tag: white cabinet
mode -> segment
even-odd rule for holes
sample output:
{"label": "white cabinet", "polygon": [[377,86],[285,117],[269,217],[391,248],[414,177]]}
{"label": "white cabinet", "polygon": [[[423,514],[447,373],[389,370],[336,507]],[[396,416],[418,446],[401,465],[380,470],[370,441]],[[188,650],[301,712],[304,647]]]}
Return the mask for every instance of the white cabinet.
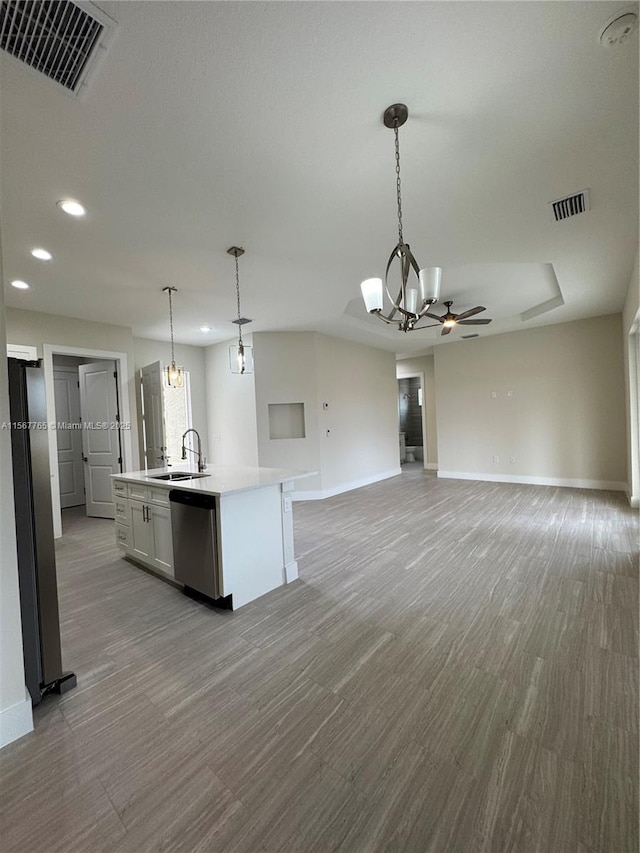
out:
{"label": "white cabinet", "polygon": [[146,563],[152,562],[152,544],[151,529],[147,520],[147,516],[148,506],[141,501],[135,500],[129,501],[130,506],[131,528],[130,552],[132,556]]}
{"label": "white cabinet", "polygon": [[127,482],[114,479],[113,488],[116,511],[116,538],[118,546],[129,556],[149,567],[167,575],[173,576],[173,551],[168,489]]}
{"label": "white cabinet", "polygon": [[169,507],[164,507],[151,505],[148,509],[148,526],[151,531],[151,556],[154,566],[164,572],[173,575],[173,553],[171,520]]}

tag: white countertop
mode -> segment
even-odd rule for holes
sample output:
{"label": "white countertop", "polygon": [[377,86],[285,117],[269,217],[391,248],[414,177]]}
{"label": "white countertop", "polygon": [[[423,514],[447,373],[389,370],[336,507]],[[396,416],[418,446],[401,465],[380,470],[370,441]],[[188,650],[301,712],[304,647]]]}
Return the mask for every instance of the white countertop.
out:
{"label": "white countertop", "polygon": [[[286,482],[311,476],[317,473],[290,469],[243,466],[210,466],[203,472],[198,472],[197,467],[185,465],[153,469],[112,475],[112,479],[162,487],[169,489],[177,489],[218,496],[222,496]],[[154,475],[185,472],[196,474],[206,474],[206,476],[190,480],[181,480],[175,481],[154,479]]]}

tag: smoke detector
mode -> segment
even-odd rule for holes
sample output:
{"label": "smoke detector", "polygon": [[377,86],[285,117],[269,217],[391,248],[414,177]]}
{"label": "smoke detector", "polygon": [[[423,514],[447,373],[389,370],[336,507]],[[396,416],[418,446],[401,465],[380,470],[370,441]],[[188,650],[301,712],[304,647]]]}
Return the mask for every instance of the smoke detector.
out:
{"label": "smoke detector", "polygon": [[638,17],[636,13],[631,11],[618,11],[615,15],[606,22],[599,35],[599,40],[600,44],[606,47],[610,47],[623,44],[629,40],[637,30],[638,22]]}

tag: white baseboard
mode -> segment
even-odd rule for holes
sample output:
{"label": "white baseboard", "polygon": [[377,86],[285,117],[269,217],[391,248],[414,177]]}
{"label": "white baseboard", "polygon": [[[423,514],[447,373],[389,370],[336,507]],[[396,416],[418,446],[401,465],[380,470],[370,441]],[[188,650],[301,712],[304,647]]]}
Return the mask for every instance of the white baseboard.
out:
{"label": "white baseboard", "polygon": [[27,734],[33,730],[33,724],[32,703],[30,695],[25,687],[25,699],[1,711],[0,712],[0,749],[10,743]]}
{"label": "white baseboard", "polygon": [[295,580],[299,577],[298,572],[298,566],[297,561],[292,561],[284,566],[285,578],[285,582],[289,583]]}
{"label": "white baseboard", "polygon": [[389,471],[377,474],[354,481],[347,482],[331,489],[324,490],[294,491],[291,496],[293,501],[320,500],[340,494],[393,477],[397,476],[401,474],[401,467]]}
{"label": "white baseboard", "polygon": [[627,491],[627,485],[621,482],[613,481],[587,480],[562,478],[539,477],[524,475],[514,475],[492,474],[477,472],[472,473],[445,471],[438,471],[438,477],[441,478],[495,482],[575,488],[614,491]]}
{"label": "white baseboard", "polygon": [[631,495],[629,495],[629,503],[631,508],[635,508],[636,509],[640,508],[640,497]]}

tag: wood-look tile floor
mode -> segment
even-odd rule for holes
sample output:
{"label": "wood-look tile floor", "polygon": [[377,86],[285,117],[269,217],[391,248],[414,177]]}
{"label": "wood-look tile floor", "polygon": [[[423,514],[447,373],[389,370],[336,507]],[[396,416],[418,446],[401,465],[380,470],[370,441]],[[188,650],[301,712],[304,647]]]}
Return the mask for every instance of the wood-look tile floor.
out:
{"label": "wood-look tile floor", "polygon": [[114,545],[113,522],[86,519],[76,510],[66,511],[58,563],[64,661],[79,676],[77,690],[45,700],[35,713],[35,731],[0,752],[0,845],[3,851],[207,851],[225,853],[637,853],[638,723],[638,519],[621,494],[437,479],[417,466],[406,466],[402,476],[321,502],[294,505],[295,533],[301,580],[233,613],[211,610],[120,558]]}

